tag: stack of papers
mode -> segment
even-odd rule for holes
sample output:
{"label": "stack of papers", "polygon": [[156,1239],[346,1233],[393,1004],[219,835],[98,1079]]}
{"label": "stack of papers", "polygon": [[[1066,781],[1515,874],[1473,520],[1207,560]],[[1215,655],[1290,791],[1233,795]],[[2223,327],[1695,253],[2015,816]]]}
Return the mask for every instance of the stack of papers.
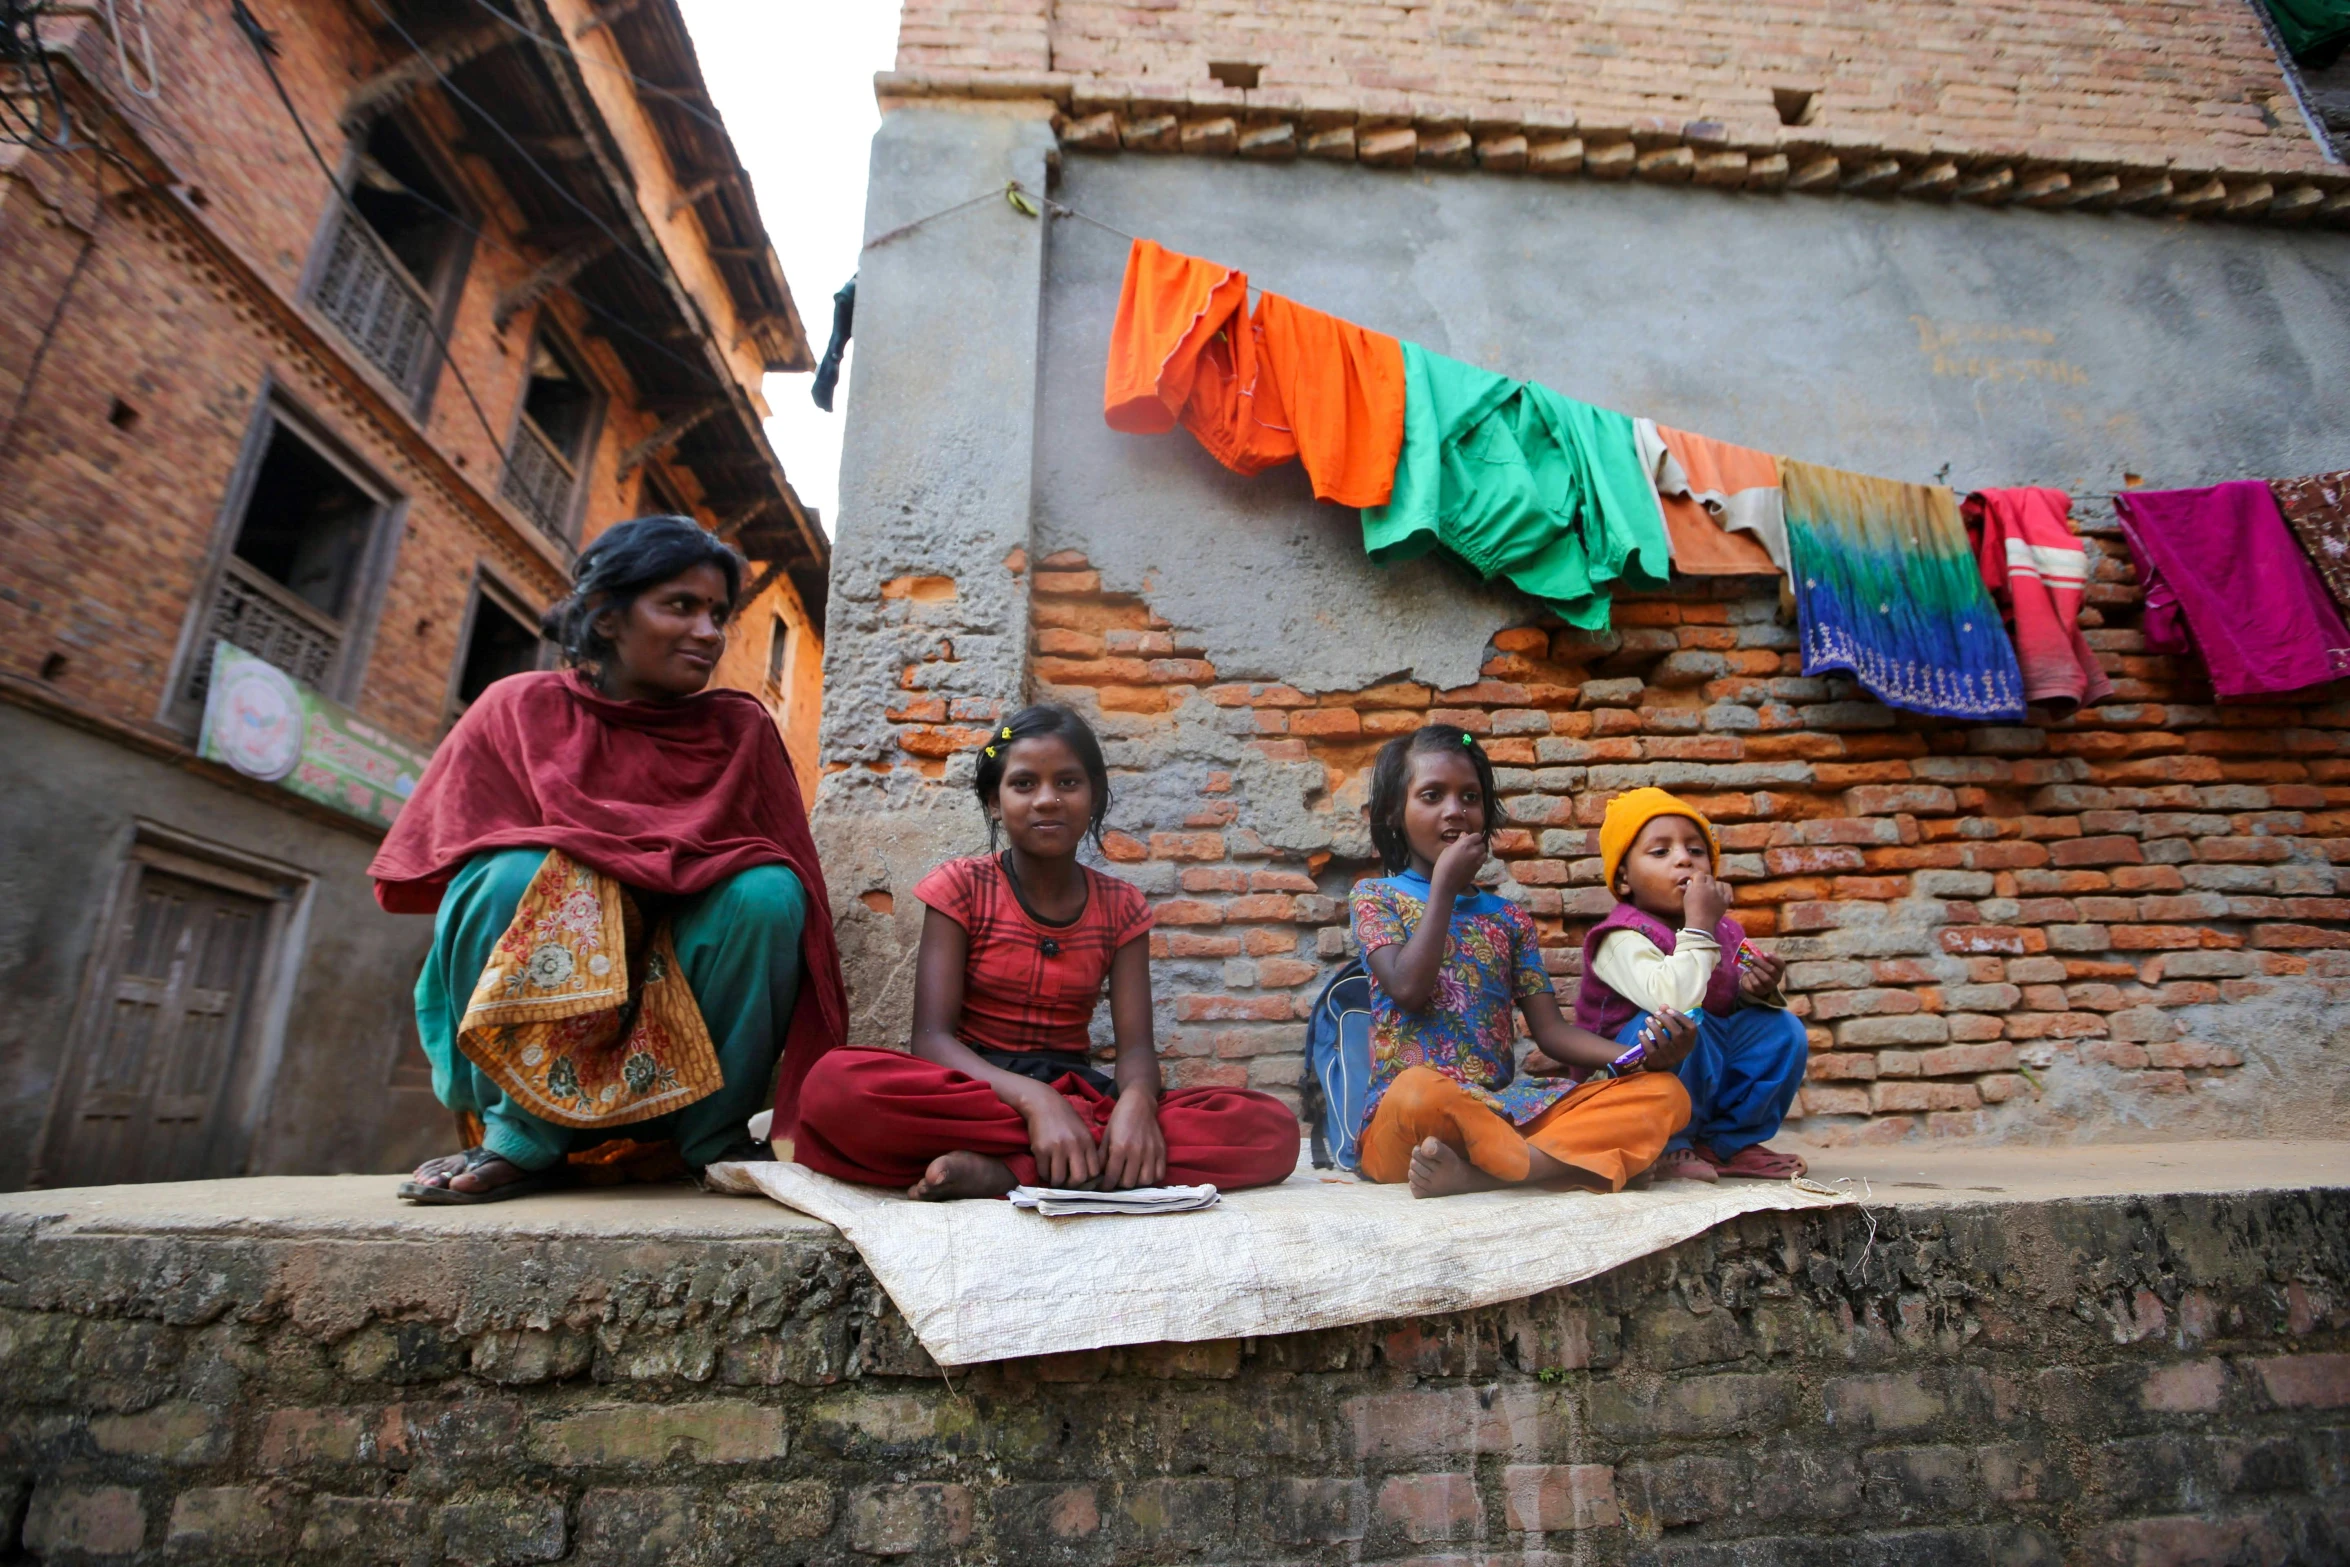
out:
{"label": "stack of papers", "polygon": [[1116,1191],[1096,1191],[1031,1187],[1016,1186],[1007,1194],[1011,1204],[1050,1217],[1175,1214],[1209,1209],[1220,1203],[1218,1189],[1212,1185],[1147,1187]]}

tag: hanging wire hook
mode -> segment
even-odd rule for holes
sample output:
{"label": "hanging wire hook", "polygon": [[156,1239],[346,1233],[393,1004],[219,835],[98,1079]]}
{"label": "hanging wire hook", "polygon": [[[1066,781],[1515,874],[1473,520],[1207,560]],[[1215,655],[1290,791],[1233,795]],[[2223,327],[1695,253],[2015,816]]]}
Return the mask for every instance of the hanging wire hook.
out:
{"label": "hanging wire hook", "polygon": [[119,70],[127,90],[141,99],[152,102],[159,99],[161,85],[156,63],[152,27],[146,10],[146,0],[128,0],[136,12],[146,84],[142,89],[132,69],[129,48],[118,12],[118,0],[103,0],[107,25],[115,46]]}

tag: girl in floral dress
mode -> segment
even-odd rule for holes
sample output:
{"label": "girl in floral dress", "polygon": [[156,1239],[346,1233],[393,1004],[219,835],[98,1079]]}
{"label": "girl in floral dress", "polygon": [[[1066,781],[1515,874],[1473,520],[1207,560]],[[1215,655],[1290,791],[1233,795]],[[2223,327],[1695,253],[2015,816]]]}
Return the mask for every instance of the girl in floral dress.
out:
{"label": "girl in floral dress", "polygon": [[[1374,1182],[1408,1181],[1414,1196],[1431,1197],[1516,1185],[1555,1183],[1613,1192],[1648,1169],[1690,1114],[1689,1096],[1671,1070],[1688,1051],[1694,1033],[1687,1017],[1663,1013],[1631,1051],[1567,1022],[1559,1010],[1530,916],[1506,899],[1474,888],[1474,877],[1488,856],[1494,799],[1492,766],[1471,734],[1451,724],[1432,724],[1386,743],[1374,766],[1368,810],[1372,835],[1390,875],[1356,885],[1352,927],[1372,977],[1372,1074],[1361,1146],[1361,1172]],[[1523,1015],[1536,1047],[1521,1067],[1514,1052],[1513,1007]]]}

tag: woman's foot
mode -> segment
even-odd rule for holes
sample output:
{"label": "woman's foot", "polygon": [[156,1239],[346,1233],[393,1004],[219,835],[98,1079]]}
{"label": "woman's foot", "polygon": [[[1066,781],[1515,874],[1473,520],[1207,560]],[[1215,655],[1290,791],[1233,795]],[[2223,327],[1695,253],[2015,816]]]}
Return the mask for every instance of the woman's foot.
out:
{"label": "woman's foot", "polygon": [[1431,1137],[1422,1141],[1412,1152],[1408,1179],[1409,1187],[1414,1198],[1425,1198],[1499,1189],[1507,1183],[1478,1169],[1455,1150],[1438,1139]]}
{"label": "woman's foot", "polygon": [[908,1195],[918,1200],[941,1201],[968,1198],[995,1198],[1007,1194],[1017,1183],[1009,1167],[999,1159],[969,1151],[954,1151],[932,1160],[923,1177],[908,1189]]}
{"label": "woman's foot", "polygon": [[532,1172],[523,1170],[501,1156],[477,1150],[440,1157],[426,1161],[417,1167],[412,1178],[415,1185],[469,1193],[485,1192],[528,1178]]}
{"label": "woman's foot", "polygon": [[1658,1181],[1679,1180],[1711,1184],[1719,1181],[1720,1175],[1713,1163],[1693,1147],[1682,1147],[1667,1151],[1652,1168],[1652,1175]]}

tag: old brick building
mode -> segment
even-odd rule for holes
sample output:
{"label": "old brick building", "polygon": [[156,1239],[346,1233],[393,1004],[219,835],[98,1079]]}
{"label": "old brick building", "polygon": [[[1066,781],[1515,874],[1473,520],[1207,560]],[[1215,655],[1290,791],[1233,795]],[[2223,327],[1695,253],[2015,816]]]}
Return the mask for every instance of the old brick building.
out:
{"label": "old brick building", "polygon": [[[2337,1125],[2349,1099],[2350,903],[2350,711],[2336,693],[2221,707],[2194,662],[2149,653],[2111,493],[2343,467],[2350,440],[2327,392],[2350,357],[2350,187],[2255,8],[2238,4],[1868,5],[934,4],[911,0],[875,155],[869,233],[893,231],[1015,177],[1083,215],[1032,222],[997,205],[936,218],[869,252],[860,288],[858,402],[848,430],[818,826],[842,919],[860,1039],[902,1040],[923,868],[981,843],[967,754],[1003,705],[1044,696],[1077,704],[1115,741],[1111,864],[1154,898],[1160,1038],[1174,1081],[1295,1089],[1307,1004],[1344,949],[1344,894],[1373,861],[1358,814],[1375,745],[1433,714],[1486,734],[1505,798],[1501,888],[1538,916],[1554,973],[1572,984],[1580,931],[1607,906],[1590,832],[1609,793],[1650,782],[1688,793],[1723,823],[1739,917],[1789,956],[1816,1052],[1799,1113],[1819,1138],[2287,1131]],[[1385,572],[1366,563],[1354,513],[1315,504],[1295,467],[1240,480],[1183,437],[1120,437],[1102,425],[1101,378],[1126,233],[1245,269],[1254,285],[1573,396],[1760,448],[1914,482],[2066,487],[2096,563],[2088,631],[2119,692],[2071,720],[1975,727],[1890,711],[1840,679],[1806,678],[1769,580],[1717,579],[1619,603],[1610,634],[1574,635],[1514,594],[1431,562]]]}
{"label": "old brick building", "polygon": [[389,1169],[445,1143],[407,999],[429,928],[376,911],[363,870],[381,829],[198,758],[192,747],[217,640],[261,654],[396,742],[427,750],[487,681],[543,660],[534,625],[581,544],[618,520],[652,510],[686,512],[732,536],[758,578],[721,678],[765,694],[800,757],[812,755],[828,548],[761,433],[763,375],[811,367],[802,325],[675,4],[261,3],[123,10],[119,39],[93,8],[51,10],[17,41],[9,85],[41,129],[0,144],[0,698],[0,858],[9,895],[0,923],[0,1187],[255,1172]]}

